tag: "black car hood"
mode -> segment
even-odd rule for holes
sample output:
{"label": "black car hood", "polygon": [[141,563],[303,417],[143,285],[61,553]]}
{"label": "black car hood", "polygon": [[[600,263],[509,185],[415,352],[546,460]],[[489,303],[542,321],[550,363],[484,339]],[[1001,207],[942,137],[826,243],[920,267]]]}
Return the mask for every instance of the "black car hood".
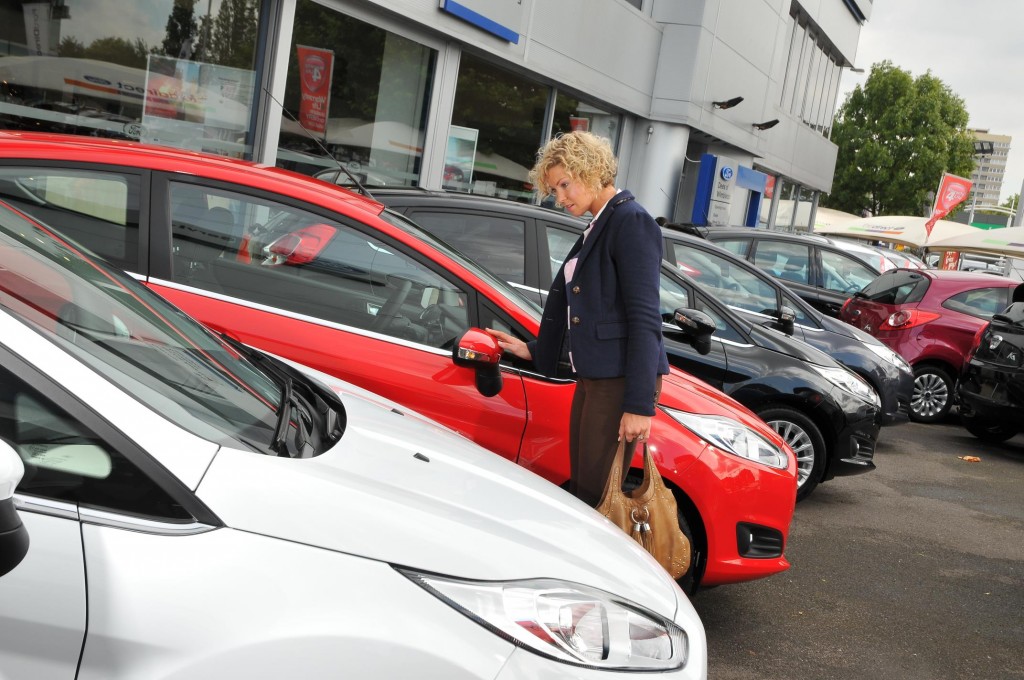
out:
{"label": "black car hood", "polygon": [[788,355],[803,361],[823,366],[827,366],[836,363],[834,359],[827,354],[813,347],[802,341],[793,338],[771,328],[754,325],[749,330],[749,335],[752,341],[764,348],[780,353]]}
{"label": "black car hood", "polygon": [[876,340],[873,336],[843,321],[829,316],[821,315],[820,322],[825,329],[844,336],[862,341],[875,342]]}

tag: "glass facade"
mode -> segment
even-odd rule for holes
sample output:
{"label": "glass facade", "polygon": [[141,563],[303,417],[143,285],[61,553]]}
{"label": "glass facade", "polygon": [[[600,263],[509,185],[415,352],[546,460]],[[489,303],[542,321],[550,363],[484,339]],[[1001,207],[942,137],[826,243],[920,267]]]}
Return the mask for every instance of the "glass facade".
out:
{"label": "glass facade", "polygon": [[810,22],[794,3],[794,11],[791,17],[788,58],[780,105],[783,110],[797,116],[804,124],[829,138],[842,67],[841,62],[831,52],[821,31]]}
{"label": "glass facade", "polygon": [[239,157],[251,157],[259,16],[259,0],[139,0],[129,3],[113,0],[55,0],[36,2],[0,1],[0,128],[68,133],[145,141]]}
{"label": "glass facade", "polygon": [[325,7],[309,0],[299,0],[296,10],[277,156],[277,165],[309,174],[338,170],[338,162],[355,175],[366,186],[416,186],[420,184],[423,146],[434,70],[437,57],[436,51],[396,34]]}
{"label": "glass facade", "polygon": [[462,53],[445,161],[445,188],[490,195],[531,202],[534,190],[528,181],[528,173],[534,162],[536,153],[544,138],[543,130],[551,89],[527,78],[499,68],[469,53]]}

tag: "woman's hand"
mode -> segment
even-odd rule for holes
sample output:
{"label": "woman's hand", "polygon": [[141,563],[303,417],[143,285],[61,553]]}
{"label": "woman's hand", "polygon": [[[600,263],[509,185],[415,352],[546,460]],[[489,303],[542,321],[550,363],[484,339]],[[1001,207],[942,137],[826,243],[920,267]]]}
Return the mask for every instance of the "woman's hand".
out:
{"label": "woman's hand", "polygon": [[519,358],[526,360],[532,360],[532,356],[525,342],[522,341],[509,334],[493,329],[487,328],[486,331],[496,338],[498,345],[505,351],[510,353]]}
{"label": "woman's hand", "polygon": [[624,413],[620,421],[619,434],[618,434],[620,442],[625,437],[625,442],[632,442],[633,440],[644,441],[649,439],[652,421],[652,417],[628,413]]}

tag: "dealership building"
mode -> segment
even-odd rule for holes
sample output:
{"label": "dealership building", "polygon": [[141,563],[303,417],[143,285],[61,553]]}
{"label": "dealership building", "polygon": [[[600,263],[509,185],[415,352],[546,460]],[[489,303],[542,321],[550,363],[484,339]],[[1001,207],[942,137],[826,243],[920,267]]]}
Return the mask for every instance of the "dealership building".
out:
{"label": "dealership building", "polygon": [[343,167],[368,185],[409,185],[490,194],[513,200],[537,200],[526,176],[538,148],[552,135],[578,128],[609,137],[621,161],[617,186],[630,189],[652,214],[686,222],[807,228],[820,193],[830,191],[838,148],[829,139],[842,70],[854,64],[860,29],[871,13],[872,0],[135,0],[53,0],[38,2],[0,0],[0,127],[127,138],[247,158],[311,174]]}

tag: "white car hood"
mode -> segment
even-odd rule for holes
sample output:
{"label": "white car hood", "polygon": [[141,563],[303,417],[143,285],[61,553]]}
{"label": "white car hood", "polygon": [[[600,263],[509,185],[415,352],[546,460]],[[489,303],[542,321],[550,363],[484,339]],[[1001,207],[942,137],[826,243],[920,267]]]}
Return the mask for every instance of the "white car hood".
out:
{"label": "white car hood", "polygon": [[[196,493],[228,527],[442,574],[482,580],[557,578],[597,587],[629,599],[671,619],[684,595],[659,565],[632,539],[589,507],[547,481],[423,417],[405,410],[401,416],[385,404],[342,392],[349,424],[337,446],[313,459],[286,459],[221,448]],[[335,390],[346,385],[332,380]]]}

